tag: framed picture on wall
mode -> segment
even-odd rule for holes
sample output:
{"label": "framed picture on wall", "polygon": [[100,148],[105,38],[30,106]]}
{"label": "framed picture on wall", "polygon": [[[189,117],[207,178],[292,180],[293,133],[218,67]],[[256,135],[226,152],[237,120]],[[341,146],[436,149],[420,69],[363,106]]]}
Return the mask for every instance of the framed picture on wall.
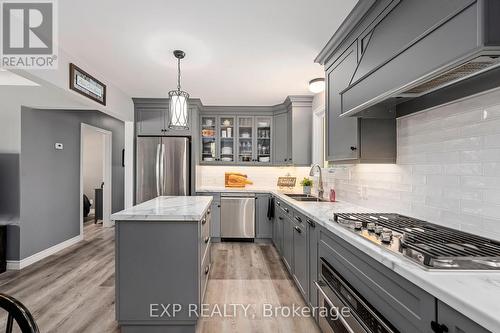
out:
{"label": "framed picture on wall", "polygon": [[70,89],[75,91],[82,95],[95,101],[103,105],[106,105],[106,86],[101,82],[72,63],[70,63]]}

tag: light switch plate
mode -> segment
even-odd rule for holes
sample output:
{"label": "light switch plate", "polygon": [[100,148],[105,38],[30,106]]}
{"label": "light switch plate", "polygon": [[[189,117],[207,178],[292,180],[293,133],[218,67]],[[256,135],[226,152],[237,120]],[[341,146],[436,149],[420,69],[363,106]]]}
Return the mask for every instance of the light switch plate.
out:
{"label": "light switch plate", "polygon": [[55,149],[58,150],[63,150],[63,144],[61,143],[55,143]]}

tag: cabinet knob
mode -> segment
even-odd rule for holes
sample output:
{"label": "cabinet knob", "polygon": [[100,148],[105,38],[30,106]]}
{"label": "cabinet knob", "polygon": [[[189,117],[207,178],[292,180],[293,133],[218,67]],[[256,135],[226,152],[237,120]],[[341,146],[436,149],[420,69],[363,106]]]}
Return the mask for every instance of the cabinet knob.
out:
{"label": "cabinet knob", "polygon": [[207,221],[206,218],[203,218],[201,222],[202,222],[202,225],[206,224]]}
{"label": "cabinet knob", "polygon": [[352,146],[349,148],[353,151],[357,150],[357,147],[353,146]]}
{"label": "cabinet knob", "polygon": [[295,220],[296,220],[301,223],[302,223],[302,219],[298,216],[295,216]]}
{"label": "cabinet knob", "polygon": [[285,207],[285,208],[282,209],[287,213],[289,213],[289,209]]}
{"label": "cabinet knob", "polygon": [[315,228],[316,225],[315,224],[312,220],[308,219],[307,218],[307,223],[313,228]]}
{"label": "cabinet knob", "polygon": [[283,220],[283,217],[279,216],[278,218],[279,220]]}
{"label": "cabinet knob", "polygon": [[288,159],[286,158],[284,159],[285,163]]}
{"label": "cabinet knob", "polygon": [[303,232],[302,231],[299,227],[295,226],[294,228],[299,234]]}
{"label": "cabinet knob", "polygon": [[211,210],[209,208],[207,211],[207,215],[210,215],[211,214]]}
{"label": "cabinet knob", "polygon": [[216,206],[219,208],[222,206],[219,204]]}

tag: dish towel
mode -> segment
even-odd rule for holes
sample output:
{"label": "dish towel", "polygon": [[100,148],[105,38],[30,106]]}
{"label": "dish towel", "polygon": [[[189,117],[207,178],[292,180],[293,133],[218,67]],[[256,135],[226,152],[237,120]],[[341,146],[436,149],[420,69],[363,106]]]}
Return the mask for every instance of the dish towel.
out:
{"label": "dish towel", "polygon": [[268,206],[267,215],[268,220],[272,220],[274,217],[274,197],[270,197],[268,202]]}

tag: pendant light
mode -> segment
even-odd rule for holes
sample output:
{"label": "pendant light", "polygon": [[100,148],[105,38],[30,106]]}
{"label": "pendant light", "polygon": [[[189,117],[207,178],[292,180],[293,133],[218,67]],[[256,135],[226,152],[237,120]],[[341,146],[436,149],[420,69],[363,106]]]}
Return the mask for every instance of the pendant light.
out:
{"label": "pendant light", "polygon": [[178,73],[177,86],[177,90],[173,90],[168,93],[170,100],[170,115],[169,128],[176,130],[184,130],[189,129],[188,122],[188,102],[189,94],[181,89],[180,79],[181,80],[180,62],[185,56],[185,52],[176,49],[173,53],[177,61]]}

